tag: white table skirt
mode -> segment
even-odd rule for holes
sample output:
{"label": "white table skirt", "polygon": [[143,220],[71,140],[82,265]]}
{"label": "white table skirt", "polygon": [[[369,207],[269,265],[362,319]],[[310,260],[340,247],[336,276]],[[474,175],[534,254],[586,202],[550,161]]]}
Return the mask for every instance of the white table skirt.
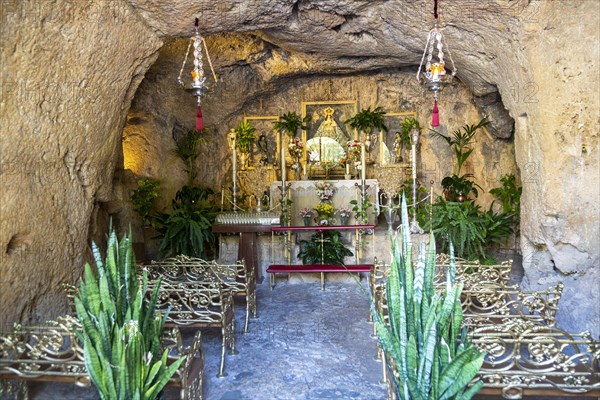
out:
{"label": "white table skirt", "polygon": [[[335,188],[335,192],[332,198],[332,204],[336,210],[341,207],[347,207],[352,210],[351,200],[355,200],[360,193],[360,188],[355,185],[360,185],[360,180],[306,180],[304,181],[289,181],[290,187],[290,195],[293,202],[291,206],[292,218],[291,224],[295,226],[299,226],[303,225],[303,220],[298,214],[301,208],[314,208],[320,201],[316,193],[316,184],[327,182],[331,183]],[[369,216],[368,224],[376,224],[376,218],[379,213],[378,181],[374,179],[367,179],[366,183],[368,187],[367,192],[369,199],[375,206],[368,210]],[[281,200],[281,181],[274,181],[270,187],[270,194],[271,208],[275,207]],[[353,215],[348,224],[355,224],[354,216]]]}

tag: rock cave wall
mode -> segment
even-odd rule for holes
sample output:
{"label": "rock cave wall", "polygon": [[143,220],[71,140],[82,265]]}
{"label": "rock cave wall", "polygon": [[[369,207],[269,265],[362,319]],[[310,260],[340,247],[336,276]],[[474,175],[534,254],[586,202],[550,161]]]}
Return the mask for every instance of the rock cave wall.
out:
{"label": "rock cave wall", "polygon": [[[223,80],[222,91],[238,95],[240,104],[224,120],[238,118],[240,110],[256,107],[258,99],[247,96],[264,84],[262,99],[278,94],[278,85],[297,76],[356,75],[406,67],[413,71],[420,61],[426,31],[432,24],[430,1],[268,0],[249,2],[175,0],[171,3],[148,0],[101,2],[19,2],[2,10],[2,137],[2,191],[0,239],[3,249],[0,270],[0,300],[2,321],[46,318],[59,312],[65,302],[58,284],[79,276],[89,234],[90,217],[99,204],[115,197],[111,185],[118,144],[130,100],[165,38],[190,36],[192,16],[200,16],[203,33],[248,32],[263,40],[263,44],[215,42],[211,47],[214,61],[239,59],[234,65],[216,65]],[[598,133],[599,109],[599,11],[596,0],[566,1],[491,1],[442,3],[441,14],[460,80],[468,86],[480,107],[493,111],[498,95],[515,123],[515,156],[523,184],[521,235],[526,288],[540,288],[561,280],[566,284],[558,316],[559,325],[570,330],[590,329],[596,338],[600,332],[599,203],[600,191]],[[228,75],[248,64],[255,66],[242,87],[232,87]],[[219,115],[212,106],[206,102],[207,115]],[[252,57],[266,57],[261,64]],[[180,63],[179,52],[173,63]]]}
{"label": "rock cave wall", "polygon": [[[3,5],[1,31],[2,44],[1,154],[0,285],[0,326],[19,321],[50,319],[66,312],[68,306],[62,283],[75,283],[81,274],[84,261],[89,255],[90,219],[100,205],[112,199],[112,178],[123,125],[130,102],[145,72],[154,61],[162,42],[127,3],[79,1],[75,2],[16,2],[13,10]],[[103,238],[106,234],[104,225],[97,236]]]}

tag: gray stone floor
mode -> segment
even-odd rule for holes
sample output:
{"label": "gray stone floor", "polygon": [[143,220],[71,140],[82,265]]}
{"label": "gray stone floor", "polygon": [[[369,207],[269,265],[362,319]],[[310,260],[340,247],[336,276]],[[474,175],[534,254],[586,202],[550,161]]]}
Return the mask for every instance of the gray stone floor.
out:
{"label": "gray stone floor", "polygon": [[[236,337],[239,354],[234,356],[228,355],[226,361],[227,378],[217,378],[220,346],[218,331],[203,334],[203,347],[205,352],[204,389],[205,398],[210,400],[331,399],[385,399],[385,387],[379,384],[381,377],[381,364],[375,361],[376,343],[371,336],[372,326],[368,321],[369,302],[356,283],[328,283],[324,291],[320,290],[319,283],[290,284],[282,277],[272,292],[266,281],[258,286],[258,302],[259,318],[250,320],[249,333],[243,336],[239,331]],[[93,389],[78,388],[71,384],[40,384],[31,387],[32,398],[38,400],[53,400],[98,399]],[[236,317],[238,330],[242,329],[245,309],[242,304],[236,305]],[[168,399],[177,399],[177,392],[167,391]]]}

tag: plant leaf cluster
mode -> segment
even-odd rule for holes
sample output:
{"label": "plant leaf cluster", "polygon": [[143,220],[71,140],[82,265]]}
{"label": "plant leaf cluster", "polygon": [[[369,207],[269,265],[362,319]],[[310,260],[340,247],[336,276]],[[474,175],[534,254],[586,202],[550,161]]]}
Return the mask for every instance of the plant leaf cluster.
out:
{"label": "plant leaf cluster", "polygon": [[453,151],[457,162],[454,168],[454,175],[460,176],[460,172],[463,165],[474,149],[471,145],[476,132],[480,129],[488,125],[490,121],[484,118],[474,125],[469,125],[467,124],[454,131],[451,136],[446,136],[434,130],[431,131],[438,137],[446,141]]}
{"label": "plant leaf cluster", "polygon": [[165,349],[161,356],[160,341],[166,317],[161,317],[160,313],[155,313],[155,309],[160,283],[155,287],[150,299],[146,298],[147,286],[147,275],[143,274],[141,286],[137,278],[135,259],[133,252],[131,234],[125,235],[120,242],[111,227],[107,249],[106,258],[103,260],[98,247],[92,243],[92,249],[97,271],[95,274],[90,265],[86,263],[83,278],[74,301],[78,317],[83,329],[77,332],[78,338],[83,342],[85,366],[102,399],[111,400],[115,399],[124,400],[134,399],[145,400],[155,399],[182,362],[184,357],[167,366],[168,349]]}
{"label": "plant leaf cluster", "polygon": [[242,121],[235,130],[236,134],[236,145],[241,153],[249,153],[251,148],[253,144],[256,139],[256,129],[248,122],[244,122]]}
{"label": "plant leaf cluster", "polygon": [[373,206],[368,195],[365,195],[360,202],[357,200],[351,200],[349,203],[353,205],[352,210],[355,214],[355,219],[358,224],[366,224],[368,221],[368,209]]}
{"label": "plant leaf cluster", "polygon": [[341,239],[341,233],[336,230],[322,231],[322,235],[318,232],[312,235],[310,241],[304,240],[300,240],[301,249],[297,256],[302,259],[303,264],[329,264],[344,265],[344,257],[354,256],[353,254],[345,245]]}
{"label": "plant leaf cluster", "polygon": [[513,227],[513,213],[494,213],[491,206],[487,211],[482,211],[480,206],[470,201],[460,202],[445,201],[439,197],[433,207],[432,218],[425,223],[425,228],[433,231],[439,239],[439,243],[443,252],[448,252],[450,248],[450,243],[453,243],[456,254],[460,257],[471,260],[479,259],[493,261],[489,253],[492,247],[499,244],[514,232]]}
{"label": "plant leaf cluster", "polygon": [[422,129],[418,121],[414,118],[405,118],[400,125],[401,130],[396,133],[397,140],[401,143],[404,148],[407,148],[411,146],[411,133],[414,128],[420,133]]}
{"label": "plant leaf cluster", "polygon": [[158,231],[161,238],[159,250],[162,256],[166,258],[181,254],[194,257],[209,258],[215,251],[215,240],[212,230],[212,225],[216,217],[217,211],[210,198],[215,194],[212,190],[207,188],[184,186],[177,193],[172,202],[172,214],[162,214],[159,218],[159,226]]}
{"label": "plant leaf cluster", "polygon": [[397,373],[392,375],[397,393],[399,399],[439,400],[443,399],[466,400],[470,399],[484,386],[480,380],[469,386],[481,367],[484,355],[468,340],[466,328],[462,328],[462,308],[460,298],[463,284],[457,284],[454,279],[455,272],[454,255],[451,249],[451,265],[447,275],[447,283],[445,293],[436,293],[434,289],[435,261],[435,239],[432,232],[429,250],[425,253],[425,245],[421,245],[418,261],[413,266],[411,241],[406,203],[404,196],[402,202],[402,239],[399,245],[396,237],[392,243],[392,258],[390,268],[390,275],[386,283],[386,289],[389,323],[385,322],[383,316],[377,314],[373,308],[378,339],[385,352],[392,360]]}
{"label": "plant leaf cluster", "polygon": [[185,165],[185,170],[188,175],[188,185],[192,186],[194,181],[197,176],[196,166],[195,162],[199,155],[198,151],[200,144],[208,140],[205,131],[189,130],[177,143],[176,149],[174,151],[175,155],[181,159]]}
{"label": "plant leaf cluster", "polygon": [[150,224],[153,220],[153,214],[156,198],[158,198],[159,194],[158,190],[160,186],[160,182],[149,178],[144,178],[137,180],[138,188],[133,191],[131,198],[133,210],[141,216],[145,224]]}
{"label": "plant leaf cluster", "polygon": [[381,107],[376,107],[372,112],[369,106],[368,108],[360,111],[353,117],[343,122],[346,124],[360,132],[363,132],[370,135],[374,129],[387,132],[388,128],[384,123],[384,119],[385,113]]}
{"label": "plant leaf cluster", "polygon": [[298,129],[304,130],[308,129],[306,125],[310,120],[310,116],[306,116],[302,118],[294,112],[289,112],[281,115],[278,121],[273,122],[273,128],[279,131],[285,131],[289,137],[294,137],[297,133]]}

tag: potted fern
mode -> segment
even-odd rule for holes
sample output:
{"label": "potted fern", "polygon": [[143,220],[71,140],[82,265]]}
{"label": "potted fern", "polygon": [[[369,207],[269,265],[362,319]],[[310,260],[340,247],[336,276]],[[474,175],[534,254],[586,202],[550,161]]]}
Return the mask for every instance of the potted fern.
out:
{"label": "potted fern", "polygon": [[402,198],[402,230],[400,245],[396,237],[392,244],[392,258],[390,268],[390,275],[386,283],[386,288],[389,322],[385,322],[384,317],[376,312],[376,307],[372,304],[378,338],[383,350],[390,357],[389,367],[395,369],[391,377],[397,398],[404,400],[409,399],[437,400],[444,399],[469,400],[481,389],[483,383],[479,380],[472,384],[483,362],[484,355],[467,339],[466,328],[462,328],[462,310],[460,298],[463,285],[455,283],[454,274],[455,268],[453,251],[451,247],[451,266],[447,276],[447,284],[444,293],[436,293],[434,286],[435,264],[435,240],[431,233],[430,246],[426,253],[424,243],[420,248],[418,261],[414,264],[412,260],[412,250],[406,200]]}
{"label": "potted fern", "polygon": [[382,130],[387,132],[387,128],[384,123],[384,117],[386,113],[380,107],[376,107],[374,110],[370,110],[370,106],[366,110],[364,109],[359,112],[353,117],[345,121],[345,123],[351,125],[349,126],[353,128],[368,135],[372,134],[374,129]]}
{"label": "potted fern", "polygon": [[168,349],[161,353],[161,338],[166,317],[154,312],[160,284],[155,288],[150,299],[146,297],[147,287],[147,279],[145,271],[140,284],[136,275],[136,266],[132,246],[131,233],[125,235],[119,243],[115,233],[111,228],[108,241],[106,256],[103,260],[98,248],[93,242],[92,247],[97,272],[86,262],[84,276],[74,300],[77,314],[83,328],[76,333],[83,344],[85,365],[91,380],[98,390],[101,400],[128,399],[151,400],[156,398],[183,361],[184,357],[169,365],[167,363]]}
{"label": "potted fern", "polygon": [[299,115],[294,112],[289,112],[281,115],[278,121],[273,122],[273,128],[279,131],[285,131],[290,139],[297,135],[298,129],[305,130],[308,128],[304,125],[310,120],[310,116],[307,116],[302,119]]}

